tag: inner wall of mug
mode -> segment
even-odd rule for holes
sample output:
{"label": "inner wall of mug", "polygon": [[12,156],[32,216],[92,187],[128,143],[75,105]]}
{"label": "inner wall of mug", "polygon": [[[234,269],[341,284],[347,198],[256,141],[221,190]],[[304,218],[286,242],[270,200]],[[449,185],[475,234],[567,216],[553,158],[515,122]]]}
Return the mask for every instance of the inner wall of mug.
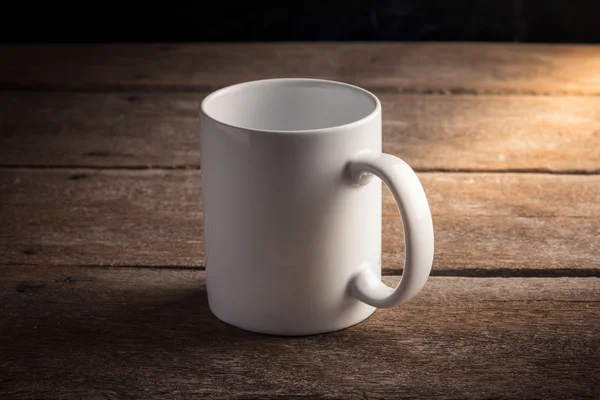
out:
{"label": "inner wall of mug", "polygon": [[305,79],[273,79],[236,85],[219,90],[205,100],[203,107],[205,114],[211,118],[225,124],[246,129],[277,131],[298,131],[322,129],[345,125],[358,121],[370,115],[377,109],[378,101],[373,95],[366,91],[356,87],[337,82]]}

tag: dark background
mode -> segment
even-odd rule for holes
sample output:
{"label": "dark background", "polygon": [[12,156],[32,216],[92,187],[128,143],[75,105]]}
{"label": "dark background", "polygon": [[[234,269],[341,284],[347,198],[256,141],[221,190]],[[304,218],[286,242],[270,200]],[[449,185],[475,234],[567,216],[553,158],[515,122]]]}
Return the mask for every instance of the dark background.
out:
{"label": "dark background", "polygon": [[0,18],[0,30],[3,42],[188,42],[214,41],[366,41],[372,40],[429,41],[491,41],[514,42],[600,43],[600,1],[590,0],[563,1],[557,0],[474,0],[422,1],[412,0],[284,1],[224,1],[214,0],[209,2],[198,1],[189,3],[167,2],[120,3],[82,2],[67,4],[24,2],[3,7]]}

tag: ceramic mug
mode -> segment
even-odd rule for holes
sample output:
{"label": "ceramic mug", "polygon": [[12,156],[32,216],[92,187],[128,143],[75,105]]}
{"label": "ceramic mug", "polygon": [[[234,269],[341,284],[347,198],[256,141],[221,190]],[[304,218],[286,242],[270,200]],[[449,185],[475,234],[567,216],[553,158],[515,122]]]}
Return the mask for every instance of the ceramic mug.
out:
{"label": "ceramic mug", "polygon": [[[253,81],[222,88],[204,98],[200,106],[201,174],[207,294],[211,313],[224,322],[248,331],[279,335],[308,335],[343,329],[365,320],[379,307],[392,307],[408,301],[420,292],[430,273],[434,252],[433,226],[428,201],[420,182],[410,166],[396,156],[382,153],[382,114],[380,100],[370,92],[349,84],[327,80],[290,78]],[[405,233],[405,264],[400,283],[394,289],[381,282],[382,181],[389,187],[398,205]]]}

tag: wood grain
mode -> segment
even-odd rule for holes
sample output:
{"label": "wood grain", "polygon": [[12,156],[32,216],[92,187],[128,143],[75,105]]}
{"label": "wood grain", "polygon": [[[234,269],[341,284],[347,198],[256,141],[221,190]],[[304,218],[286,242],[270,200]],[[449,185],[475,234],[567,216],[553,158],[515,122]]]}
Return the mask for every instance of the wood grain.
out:
{"label": "wood grain", "polygon": [[[296,338],[277,337],[248,333],[218,321],[207,305],[204,272],[196,271],[5,266],[0,268],[0,383],[0,398],[106,398],[110,399],[147,398],[175,399],[180,398],[421,398],[444,399],[469,398],[562,398],[595,399],[600,395],[600,279],[591,278],[431,278],[420,295],[402,307],[378,310],[372,317],[348,329],[326,334]],[[396,285],[398,277],[387,277],[386,283]]]}
{"label": "wood grain", "polygon": [[3,263],[25,263],[65,265],[81,264],[86,265],[197,266],[203,262],[202,222],[199,171],[127,171],[43,170],[8,170],[0,173],[0,220],[4,229],[0,230],[0,252]]}
{"label": "wood grain", "polygon": [[125,94],[22,93],[0,93],[0,164],[5,165],[118,167],[175,167],[199,165],[199,102],[205,95],[154,95],[145,93]]}
{"label": "wood grain", "polygon": [[[161,398],[421,398],[444,399],[467,398],[600,398],[600,178],[600,46],[469,43],[274,43],[220,44],[0,45],[0,339],[0,399]],[[429,199],[434,220],[436,246],[433,275],[420,295],[402,307],[378,311],[365,322],[340,332],[293,339],[251,334],[220,322],[211,314],[206,297],[203,245],[198,106],[208,91],[240,81],[285,76],[319,77],[353,83],[376,92],[384,106],[384,151],[400,156],[418,171]],[[387,284],[397,285],[403,262],[402,225],[389,191],[384,188],[383,263]]]}
{"label": "wood grain", "polygon": [[[453,170],[476,171],[497,170],[567,172],[592,173],[600,170],[600,97],[480,96],[381,95],[384,119],[383,150],[401,157],[417,170]],[[198,105],[206,94],[162,93],[107,93],[85,94],[63,93],[0,93],[0,165],[8,166],[113,167],[136,168],[158,167],[165,168],[199,167],[200,163]]]}
{"label": "wood grain", "polygon": [[[199,267],[204,264],[202,233],[201,181],[199,170],[80,170],[8,169],[0,172],[0,221],[3,227],[0,231],[0,252],[3,264],[86,265]],[[600,175],[571,175],[480,173],[418,173],[428,197],[433,215],[436,243],[433,274],[496,275],[545,275],[600,276],[600,260],[595,252],[600,246]],[[383,265],[386,273],[400,273],[403,262],[403,237],[401,220],[389,191],[384,186]]]}
{"label": "wood grain", "polygon": [[127,90],[152,89],[205,90],[249,80],[277,77],[313,77],[340,80],[373,89],[419,92],[483,93],[600,94],[600,47],[596,45],[514,44],[484,43],[256,43],[244,44],[222,43],[168,45],[160,44],[112,44],[4,45],[0,47],[0,89],[86,90]]}

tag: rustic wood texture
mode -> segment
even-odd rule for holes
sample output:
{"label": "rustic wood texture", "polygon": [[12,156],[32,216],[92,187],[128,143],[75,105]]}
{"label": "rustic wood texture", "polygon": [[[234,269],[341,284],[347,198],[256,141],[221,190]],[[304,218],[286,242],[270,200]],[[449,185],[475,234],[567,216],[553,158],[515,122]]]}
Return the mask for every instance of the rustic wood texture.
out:
{"label": "rustic wood texture", "polygon": [[[384,119],[384,150],[405,159],[416,170],[522,170],[560,172],[600,172],[600,97],[488,96],[438,96],[381,94]],[[0,165],[119,167],[143,168],[150,166],[168,168],[199,167],[201,162],[199,152],[199,104],[206,94],[142,93],[118,94],[114,93],[77,94],[71,93],[0,93]]]}
{"label": "rustic wood texture", "polygon": [[[0,338],[1,398],[104,398],[115,399],[138,398],[346,398],[353,399],[376,398],[557,398],[598,399],[600,391],[600,279],[585,278],[431,278],[419,296],[402,307],[379,310],[364,322],[339,332],[296,338],[276,337],[249,333],[220,322],[208,309],[203,271],[114,269],[68,267],[0,266]],[[394,286],[399,278],[390,276],[385,282]]]}
{"label": "rustic wood texture", "polygon": [[[0,251],[3,264],[171,266],[199,267],[205,264],[202,231],[201,179],[199,170],[83,170],[7,169],[0,172],[0,220],[4,229],[0,230]],[[418,173],[428,196],[433,216],[436,242],[433,274],[498,275],[600,275],[600,261],[594,250],[600,247],[600,179],[599,175]],[[387,274],[401,272],[403,260],[402,223],[390,193],[384,185],[383,264]]]}
{"label": "rustic wood texture", "polygon": [[24,263],[66,265],[81,264],[86,265],[199,266],[203,263],[202,213],[199,171],[165,171],[161,170],[131,171],[42,170],[7,170],[0,172],[0,218],[3,228],[0,232],[0,252],[3,256],[0,263]]}
{"label": "rustic wood texture", "polygon": [[[358,398],[549,398],[600,399],[600,125],[600,45],[568,45],[413,43],[288,43],[222,44],[92,45],[0,45],[0,399],[43,398],[72,399],[89,398]],[[220,322],[210,312],[206,298],[203,245],[198,106],[208,91],[240,81],[289,76],[319,77],[354,83],[374,91],[384,103],[384,151],[400,156],[418,171],[433,212],[436,246],[433,274],[420,295],[402,307],[378,310],[369,320],[340,332],[292,339],[248,333]],[[386,284],[397,285],[403,262],[402,225],[390,192],[384,188],[383,261]]]}
{"label": "rustic wood texture", "polygon": [[138,93],[132,94],[19,93],[0,93],[0,165],[119,167],[147,167],[151,166],[166,167],[199,166],[199,102],[206,95],[179,95]]}
{"label": "rustic wood texture", "polygon": [[485,93],[600,94],[600,48],[596,45],[552,45],[530,44],[464,43],[269,43],[244,44],[217,43],[172,45],[168,44],[52,45],[4,45],[0,47],[0,88],[14,89],[85,90],[128,90],[153,89],[206,90],[242,81],[265,78],[298,76],[333,79],[384,90],[418,92]]}

